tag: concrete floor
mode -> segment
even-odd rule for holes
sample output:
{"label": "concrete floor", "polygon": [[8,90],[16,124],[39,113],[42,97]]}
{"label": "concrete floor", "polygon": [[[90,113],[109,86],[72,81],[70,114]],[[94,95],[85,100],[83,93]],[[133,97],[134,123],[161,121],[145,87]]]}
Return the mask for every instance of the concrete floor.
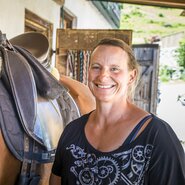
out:
{"label": "concrete floor", "polygon": [[157,116],[161,118],[168,122],[178,136],[179,140],[183,141],[183,146],[185,149],[185,106],[179,101],[177,101],[178,95],[180,95],[185,94],[185,82],[171,82],[167,83],[161,83],[159,88],[161,93],[160,98],[161,98],[161,102],[158,104],[157,111]]}

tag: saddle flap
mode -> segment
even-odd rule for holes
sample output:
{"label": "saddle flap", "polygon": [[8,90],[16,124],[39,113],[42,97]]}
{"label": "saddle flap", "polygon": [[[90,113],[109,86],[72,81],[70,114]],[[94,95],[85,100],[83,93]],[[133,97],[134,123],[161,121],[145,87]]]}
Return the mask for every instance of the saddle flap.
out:
{"label": "saddle flap", "polygon": [[30,136],[34,129],[34,125],[36,117],[36,98],[37,96],[35,84],[32,72],[30,67],[22,56],[19,54],[9,50],[3,49],[2,51],[4,55],[4,61],[5,59],[4,65],[6,76],[8,80],[11,91],[17,110],[20,120],[25,130]]}
{"label": "saddle flap", "polygon": [[67,89],[58,82],[43,65],[37,61],[37,59],[25,49],[20,47],[21,46],[14,46],[15,49],[26,59],[32,70],[34,77],[34,78],[38,92],[42,97],[45,97],[51,99],[55,99],[59,97],[64,91],[67,91]]}

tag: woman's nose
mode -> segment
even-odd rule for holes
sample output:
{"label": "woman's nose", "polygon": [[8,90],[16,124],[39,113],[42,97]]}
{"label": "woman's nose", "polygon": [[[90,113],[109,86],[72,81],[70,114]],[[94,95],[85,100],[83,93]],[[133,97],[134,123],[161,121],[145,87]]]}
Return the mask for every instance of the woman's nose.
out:
{"label": "woman's nose", "polygon": [[108,77],[109,75],[109,70],[105,69],[101,69],[100,74],[99,76],[102,77]]}

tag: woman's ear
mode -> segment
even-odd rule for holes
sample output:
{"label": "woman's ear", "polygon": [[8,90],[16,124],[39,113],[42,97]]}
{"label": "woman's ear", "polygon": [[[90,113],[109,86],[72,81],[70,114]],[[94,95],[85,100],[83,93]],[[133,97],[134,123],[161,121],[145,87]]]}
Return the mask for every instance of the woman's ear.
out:
{"label": "woman's ear", "polygon": [[133,83],[136,77],[137,73],[136,69],[135,69],[131,71],[130,70],[129,80],[128,84],[129,84]]}

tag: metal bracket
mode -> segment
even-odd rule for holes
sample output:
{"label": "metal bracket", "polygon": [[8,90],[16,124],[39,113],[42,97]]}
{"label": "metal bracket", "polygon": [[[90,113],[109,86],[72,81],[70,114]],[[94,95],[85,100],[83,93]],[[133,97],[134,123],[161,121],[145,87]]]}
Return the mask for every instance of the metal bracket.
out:
{"label": "metal bracket", "polygon": [[6,43],[6,34],[3,34],[0,30],[0,45],[5,45]]}

